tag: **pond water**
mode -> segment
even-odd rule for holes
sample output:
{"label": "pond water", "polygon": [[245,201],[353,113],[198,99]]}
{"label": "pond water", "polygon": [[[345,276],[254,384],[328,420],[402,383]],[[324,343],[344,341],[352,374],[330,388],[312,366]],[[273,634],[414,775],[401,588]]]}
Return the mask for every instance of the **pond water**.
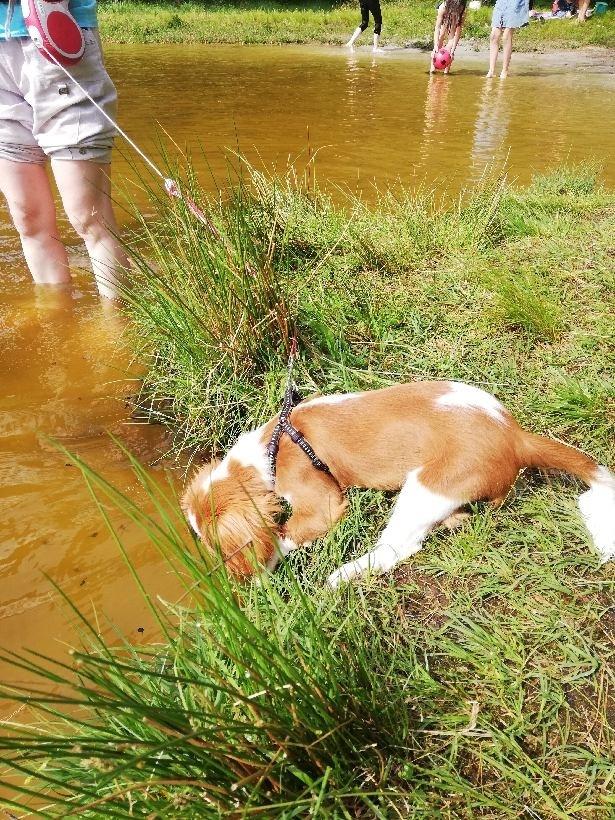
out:
{"label": "pond water", "polygon": [[[608,66],[589,58],[514,57],[512,77],[504,83],[484,80],[485,58],[470,54],[457,60],[456,76],[426,76],[427,56],[394,51],[377,54],[305,48],[125,46],[107,48],[109,68],[121,92],[121,124],[149,152],[158,157],[158,140],[165,132],[192,154],[203,184],[213,190],[215,178],[225,184],[228,149],[284,170],[289,157],[303,167],[308,154],[318,151],[316,169],[319,180],[373,196],[374,187],[396,182],[444,186],[452,194],[479,177],[490,162],[508,157],[511,174],[526,182],[533,171],[594,156],[604,161],[603,178],[615,184],[615,130],[603,125],[615,122],[614,80]],[[147,464],[153,465],[165,448],[161,431],[131,424],[125,397],[135,388],[129,353],[118,342],[124,326],[114,309],[101,306],[86,275],[76,272],[73,292],[61,295],[32,287],[4,208],[0,207],[0,343],[0,643],[5,650],[29,646],[51,654],[63,653],[73,634],[65,625],[67,612],[53,594],[44,572],[58,582],[88,614],[106,615],[133,638],[148,640],[153,632],[129,576],[79,474],[46,438],[55,437],[128,492],[136,491],[126,460],[105,435],[108,429],[121,436]],[[160,559],[138,531],[126,526],[121,535],[146,584],[154,593],[170,597],[175,586],[161,570]],[[134,179],[133,156],[122,149],[115,164],[115,180]],[[64,229],[77,268],[82,257],[72,234]],[[147,210],[147,202],[137,185],[127,185]],[[0,678],[14,677],[4,669]]]}
{"label": "pond water", "polygon": [[[592,156],[605,163],[605,178],[615,183],[615,132],[607,124],[615,122],[614,61],[570,54],[557,59],[547,55],[515,56],[509,82],[485,81],[486,57],[470,52],[457,58],[454,76],[427,75],[428,55],[397,49],[373,55],[370,51],[295,47],[142,47],[108,48],[108,62],[122,92],[122,122],[148,151],[156,154],[157,140],[167,134],[182,148],[188,148],[205,187],[212,187],[212,175],[225,185],[227,150],[239,152],[253,162],[285,169],[289,158],[303,168],[309,152],[317,152],[316,171],[319,180],[371,194],[374,183],[381,188],[396,182],[444,187],[452,193],[480,177],[489,163],[507,159],[511,176],[525,183],[535,171],[566,162],[580,162]],[[120,160],[118,172],[126,173]]]}

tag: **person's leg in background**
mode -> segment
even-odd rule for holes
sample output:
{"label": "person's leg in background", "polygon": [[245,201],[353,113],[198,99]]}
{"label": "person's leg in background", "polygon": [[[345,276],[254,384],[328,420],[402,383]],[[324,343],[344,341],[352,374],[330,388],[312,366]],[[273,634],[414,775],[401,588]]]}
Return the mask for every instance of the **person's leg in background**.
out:
{"label": "person's leg in background", "polygon": [[102,296],[112,298],[118,295],[118,286],[122,280],[122,274],[128,267],[128,261],[125,253],[116,237],[118,232],[111,201],[110,165],[91,161],[52,159],[52,167],[65,211],[74,229],[84,242],[90,258],[98,289]]}
{"label": "person's leg in background", "polygon": [[486,76],[490,78],[494,77],[499,50],[500,40],[502,33],[502,29],[497,27],[493,27],[490,36],[490,50],[489,69]]}
{"label": "person's leg in background", "polygon": [[510,28],[505,28],[503,31],[503,38],[502,36],[503,46],[502,48],[503,56],[502,70],[499,78],[504,79],[508,76],[508,72],[512,53],[512,38],[514,29]]}
{"label": "person's leg in background", "polygon": [[361,23],[355,30],[350,40],[346,44],[346,46],[352,48],[356,40],[360,35],[368,27],[369,21],[369,13],[368,0],[361,0],[360,5],[361,19]]}
{"label": "person's leg in background", "polygon": [[371,5],[371,10],[374,21],[374,28],[373,49],[375,52],[378,48],[379,40],[382,28],[382,14],[379,0],[372,0]]}
{"label": "person's leg in background", "polygon": [[583,22],[587,19],[586,15],[590,0],[580,0],[578,7],[578,21]]}
{"label": "person's leg in background", "polygon": [[25,259],[33,279],[38,284],[60,285],[69,283],[71,279],[65,247],[58,236],[56,210],[51,187],[44,163],[13,161],[0,158],[0,189],[5,197],[13,223],[19,235]]}

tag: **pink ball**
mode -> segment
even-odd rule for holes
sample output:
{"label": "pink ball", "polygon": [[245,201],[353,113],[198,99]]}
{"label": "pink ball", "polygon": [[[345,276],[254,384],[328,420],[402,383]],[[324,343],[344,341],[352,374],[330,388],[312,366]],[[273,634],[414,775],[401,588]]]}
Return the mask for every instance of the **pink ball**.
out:
{"label": "pink ball", "polygon": [[443,70],[447,68],[451,65],[452,61],[452,56],[450,52],[445,48],[441,48],[434,54],[433,59],[433,65],[436,70]]}

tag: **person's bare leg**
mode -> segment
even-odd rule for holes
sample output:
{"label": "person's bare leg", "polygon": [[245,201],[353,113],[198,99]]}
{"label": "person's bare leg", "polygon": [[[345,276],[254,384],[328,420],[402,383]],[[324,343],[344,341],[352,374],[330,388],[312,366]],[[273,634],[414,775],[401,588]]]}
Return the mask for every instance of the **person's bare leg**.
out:
{"label": "person's bare leg", "polygon": [[504,79],[507,78],[512,52],[512,45],[513,29],[509,28],[505,28],[503,32],[503,57],[502,70],[500,74],[500,79]]}
{"label": "person's bare leg", "polygon": [[362,31],[361,27],[357,27],[353,33],[353,34],[350,39],[345,45],[348,47],[353,48],[356,40],[360,35]]}
{"label": "person's bare leg", "polygon": [[85,244],[92,263],[93,270],[99,292],[103,297],[114,298],[118,296],[118,286],[121,281],[123,272],[128,268],[128,259],[116,237],[117,229],[110,194],[110,165],[90,161],[52,160],[53,171],[66,213],[72,225]]}
{"label": "person's bare leg", "polygon": [[586,15],[589,4],[589,0],[581,0],[578,7],[578,22],[584,22],[586,19]]}
{"label": "person's bare leg", "polygon": [[0,188],[6,199],[13,223],[19,234],[25,259],[33,279],[38,284],[62,285],[68,284],[71,280],[66,251],[58,235],[55,204],[51,187],[45,166],[40,164],[17,162],[0,159]]}
{"label": "person's bare leg", "polygon": [[[452,55],[452,45],[453,41],[449,40],[446,45],[445,47]],[[447,76],[450,72],[450,68],[451,66],[446,67],[443,72]]]}
{"label": "person's bare leg", "polygon": [[490,52],[489,69],[486,78],[494,78],[499,49],[500,39],[502,32],[502,30],[498,28],[493,28],[490,37]]}

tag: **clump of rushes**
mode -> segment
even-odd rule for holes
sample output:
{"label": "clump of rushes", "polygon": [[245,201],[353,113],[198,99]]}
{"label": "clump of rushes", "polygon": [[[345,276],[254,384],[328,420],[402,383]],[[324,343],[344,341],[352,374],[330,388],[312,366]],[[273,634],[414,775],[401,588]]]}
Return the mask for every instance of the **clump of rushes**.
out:
{"label": "clump of rushes", "polygon": [[561,311],[555,297],[547,292],[543,281],[531,271],[523,270],[499,270],[492,277],[490,287],[496,298],[494,313],[496,320],[507,326],[524,331],[537,340],[554,341],[562,325]]}
{"label": "clump of rushes", "polygon": [[[136,214],[138,223],[130,247],[134,273],[124,298],[138,330],[135,340],[140,355],[153,355],[157,374],[168,376],[155,384],[146,376],[141,397],[153,417],[180,419],[177,405],[185,394],[195,390],[204,401],[200,412],[218,420],[212,440],[220,439],[244,419],[247,407],[254,403],[254,389],[259,383],[258,377],[270,370],[277,355],[289,352],[295,308],[285,292],[283,267],[274,264],[276,213],[272,214],[271,224],[261,229],[249,205],[251,196],[239,182],[230,203],[223,206],[203,203],[208,223],[200,223],[183,202],[158,201],[158,215],[152,219]],[[180,427],[184,441],[191,443],[192,430],[199,425],[202,415],[188,413]],[[202,199],[197,191],[189,191],[196,200]],[[148,345],[155,338],[155,350]],[[145,349],[138,341],[146,339]],[[204,396],[202,379],[207,386]]]}

